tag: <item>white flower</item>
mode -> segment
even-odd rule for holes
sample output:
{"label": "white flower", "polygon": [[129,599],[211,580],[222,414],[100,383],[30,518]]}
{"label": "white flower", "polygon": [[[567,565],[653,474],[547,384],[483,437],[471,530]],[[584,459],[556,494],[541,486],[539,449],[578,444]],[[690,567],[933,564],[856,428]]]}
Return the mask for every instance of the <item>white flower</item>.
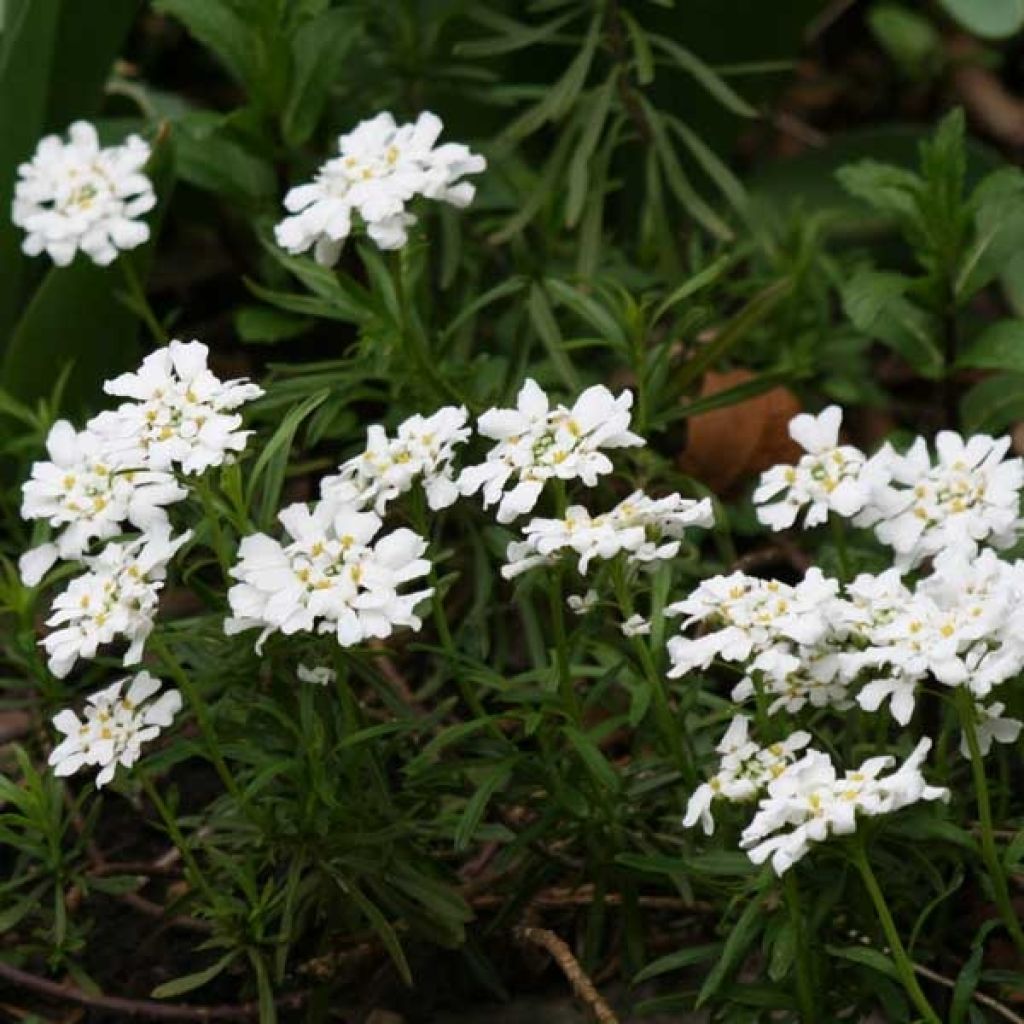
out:
{"label": "white flower", "polygon": [[713,628],[697,637],[677,636],[668,641],[668,649],[672,665],[668,675],[674,679],[696,668],[707,668],[716,657],[731,662],[744,662],[785,642],[812,647],[822,643],[830,631],[838,592],[838,582],[827,578],[815,567],[796,585],[752,577],[739,572],[702,581],[688,598],[665,609],[669,615],[686,615],[682,629],[699,622]]}
{"label": "white flower", "polygon": [[581,616],[586,614],[599,603],[599,596],[597,590],[590,588],[582,595],[569,595],[566,600],[567,605],[574,615]]}
{"label": "white flower", "polygon": [[308,630],[335,635],[340,646],[350,646],[371,638],[387,638],[397,625],[420,629],[422,622],[415,614],[416,605],[432,594],[432,589],[400,594],[398,589],[408,582],[426,575],[432,566],[423,556],[428,543],[409,529],[399,529],[374,540],[383,525],[378,515],[322,502],[311,509],[302,503],[289,506],[278,515],[290,539],[285,545],[263,533],[242,538],[238,563],[230,572],[239,582],[228,593],[233,616],[224,623],[228,635],[253,628],[262,628],[256,646],[258,651],[269,634],[280,631],[286,635]]}
{"label": "white flower", "polygon": [[798,761],[790,765],[768,784],[766,795],[760,800],[757,813],[742,835],[740,844],[754,863],[760,864],[770,859],[775,872],[781,876],[808,852],[812,843],[821,842],[833,835],[847,835],[856,831],[856,817],[889,814],[919,801],[946,800],[949,796],[948,790],[928,785],[919,769],[931,746],[931,739],[924,738],[900,768],[888,775],[880,774],[895,763],[889,756],[871,758],[854,771],[839,777],[830,758],[820,751],[810,750]]}
{"label": "white flower", "polygon": [[506,524],[533,509],[548,479],[581,480],[588,487],[595,486],[599,477],[612,472],[612,463],[602,450],[643,445],[644,440],[629,431],[632,394],[626,390],[616,397],[602,385],[584,390],[571,409],[561,405],[551,408],[548,397],[531,378],[521,388],[515,409],[490,409],[479,418],[478,433],[499,442],[489,452],[484,463],[464,469],[459,479],[461,493],[471,495],[482,489],[485,508],[499,502],[497,521]]}
{"label": "white flower", "polygon": [[308,667],[301,663],[297,665],[296,672],[297,676],[300,681],[317,685],[324,686],[328,685],[334,682],[337,677],[337,673],[333,670],[325,666],[318,666]]}
{"label": "white flower", "polygon": [[1024,671],[1024,563],[1006,563],[989,549],[972,556],[963,548],[954,548],[935,559],[934,570],[911,591],[896,580],[894,569],[878,577],[860,576],[850,589],[853,600],[844,614],[858,645],[840,656],[849,679],[858,676],[863,684],[856,701],[866,710],[875,712],[886,699],[897,722],[906,725],[913,712],[917,688],[927,677],[949,687],[967,686],[976,697],[983,698],[997,685]]}
{"label": "white flower", "polygon": [[571,506],[563,519],[533,519],[524,529],[525,541],[511,543],[508,550],[508,564],[501,569],[505,578],[511,578],[536,565],[547,563],[562,551],[572,551],[579,555],[578,571],[585,575],[593,558],[608,560],[624,551],[629,562],[644,564],[676,557],[686,526],[713,526],[713,514],[710,499],[688,500],[677,494],[654,500],[641,491],[637,491],[606,513],[593,518],[583,506]]}
{"label": "white flower", "polygon": [[47,652],[49,670],[59,678],[65,678],[79,658],[92,659],[99,647],[122,637],[130,641],[122,662],[127,666],[140,662],[146,640],[152,630],[167,564],[181,545],[190,538],[190,532],[171,540],[168,529],[164,528],[127,543],[108,543],[99,555],[83,559],[90,570],[71,581],[65,590],[55,598],[47,625],[54,628],[41,642]]}
{"label": "white flower", "polygon": [[126,522],[144,531],[165,526],[168,521],[163,507],[183,499],[187,494],[168,473],[142,468],[123,453],[112,452],[102,437],[89,429],[78,432],[66,421],[57,421],[47,437],[47,448],[51,461],[34,463],[30,478],[23,486],[22,517],[27,520],[42,519],[61,531],[55,543],[26,553],[21,562],[22,576],[29,585],[37,583],[56,558],[75,559],[83,556],[93,540],[105,540],[121,533]]}
{"label": "white flower", "polygon": [[[773,715],[782,710],[794,714],[808,704],[815,708],[830,707],[842,710],[851,706],[848,681],[844,674],[839,650],[827,642],[818,646],[796,646],[792,648],[782,645],[763,651],[751,662],[750,671],[757,674],[764,693],[775,698],[767,708],[768,715]],[[738,703],[754,698],[757,690],[754,680],[748,675],[732,690],[731,699]]]}
{"label": "white flower", "polygon": [[[151,700],[161,689],[161,682],[144,670],[133,677],[127,677],[88,697],[82,720],[70,708],[59,712],[52,722],[64,738],[47,759],[57,776],[68,776],[87,766],[101,768],[95,780],[98,788],[112,780],[118,765],[130,768],[140,757],[142,745],[158,736],[162,728],[169,727],[182,706],[181,694],[176,690],[167,690],[159,698]],[[127,682],[129,687],[122,697],[122,690]]]}
{"label": "white flower", "polygon": [[684,827],[691,828],[699,821],[705,834],[713,834],[715,824],[711,811],[715,799],[723,799],[733,803],[742,803],[752,801],[770,781],[780,775],[796,758],[796,753],[810,742],[810,734],[800,731],[794,732],[782,742],[763,748],[749,738],[749,719],[740,715],[734,717],[716,750],[721,756],[718,772],[707,782],[700,785],[690,797],[683,823]]}
{"label": "white flower", "polygon": [[982,542],[1002,549],[1010,546],[1018,539],[1020,490],[1024,484],[1024,462],[1019,458],[1004,460],[1011,443],[1009,438],[995,439],[985,435],[975,435],[965,441],[959,434],[944,430],[936,436],[936,460],[933,465],[925,441],[919,437],[905,455],[900,455],[887,445],[874,458],[892,478],[889,486],[880,488],[858,518],[859,524],[873,525],[878,539],[894,549],[899,568],[913,568],[926,558],[951,549],[973,554]]}
{"label": "white flower", "polygon": [[31,160],[19,166],[11,212],[13,224],[27,231],[22,250],[31,257],[45,251],[57,266],[69,265],[79,249],[99,265],[111,264],[120,250],[130,250],[149,240],[149,225],[138,219],[157,204],[152,184],[142,170],[150,157],[150,148],[138,135],[131,135],[120,145],[101,149],[94,125],[80,120],[70,126],[68,143],[55,134],[42,138]]}
{"label": "white flower", "polygon": [[[981,755],[986,757],[989,753],[993,742],[1005,744],[1016,742],[1024,725],[1020,720],[1002,716],[1006,706],[999,701],[987,706],[975,704],[976,720],[975,726]],[[959,749],[962,756],[969,759],[970,751],[966,736],[962,733]]]}
{"label": "white flower", "polygon": [[290,189],[283,202],[290,215],[275,227],[277,243],[291,253],[303,253],[312,248],[317,262],[332,267],[337,261],[344,242],[353,229],[353,214],[358,215],[371,239],[382,249],[399,249],[407,243],[407,230],[417,220],[405,207],[418,195],[465,208],[474,198],[474,185],[460,180],[467,174],[481,173],[487,165],[483,157],[472,153],[465,145],[451,143],[435,146],[443,125],[435,114],[422,112],[415,123],[397,126],[391,114],[385,112],[359,124],[352,132],[339,138],[339,155],[325,162],[312,182]]}
{"label": "white flower", "polygon": [[863,452],[854,447],[838,444],[842,413],[839,407],[832,405],[817,416],[801,414],[793,418],[789,425],[790,436],[807,451],[795,466],[777,465],[764,473],[753,497],[759,520],[776,531],[791,527],[802,509],[807,508],[804,524],[806,529],[825,523],[831,511],[843,517],[851,517],[862,511],[876,489],[886,478],[884,466],[877,462],[869,462]]}
{"label": "white flower", "polygon": [[399,425],[394,438],[388,438],[384,428],[376,425],[369,428],[364,452],[342,464],[337,475],[321,480],[321,496],[345,505],[357,498],[360,504],[372,505],[378,515],[384,515],[388,503],[409,490],[417,479],[421,479],[430,509],[437,510],[448,507],[459,497],[452,464],[456,446],[466,441],[472,431],[466,426],[467,412],[463,407],[447,406],[427,417],[414,415]]}
{"label": "white flower", "polygon": [[651,631],[651,623],[638,614],[633,614],[620,624],[620,629],[623,635],[628,638],[649,635]]}
{"label": "white flower", "polygon": [[223,463],[229,454],[244,450],[250,431],[241,430],[242,419],[235,409],[263,394],[262,389],[244,379],[221,381],[207,367],[208,347],[197,341],[186,343],[176,340],[146,357],[137,372],[124,374],[104,384],[106,393],[133,400],[112,411],[104,412],[89,422],[90,429],[100,435],[111,449],[121,452],[124,458],[154,469],[180,468],[184,474],[196,474]]}

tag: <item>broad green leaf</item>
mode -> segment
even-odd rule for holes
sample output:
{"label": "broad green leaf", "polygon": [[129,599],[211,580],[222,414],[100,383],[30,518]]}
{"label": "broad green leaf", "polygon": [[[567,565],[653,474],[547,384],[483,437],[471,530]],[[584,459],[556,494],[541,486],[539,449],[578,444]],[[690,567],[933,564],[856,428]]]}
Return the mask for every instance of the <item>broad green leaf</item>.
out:
{"label": "broad green leaf", "polygon": [[944,58],[942,37],[934,24],[924,15],[892,2],[877,3],[870,9],[867,16],[868,25],[878,41],[902,70],[912,77],[922,77],[939,68]]}
{"label": "broad green leaf", "polygon": [[873,160],[863,160],[837,169],[836,179],[849,194],[864,201],[881,212],[911,218],[917,216],[917,199],[923,185],[918,175],[906,169]]}
{"label": "broad green leaf", "polygon": [[932,316],[911,302],[906,296],[911,280],[899,274],[862,269],[841,287],[841,293],[844,311],[858,330],[895,350],[922,376],[937,380],[943,373],[943,355],[937,342],[940,327]]}
{"label": "broad green leaf", "polygon": [[184,24],[189,33],[199,42],[214,52],[237,81],[250,90],[258,80],[261,70],[261,44],[253,24],[238,13],[224,0],[155,0],[154,7],[159,12],[172,15]]}
{"label": "broad green leaf", "polygon": [[1024,373],[1024,319],[1000,321],[986,328],[967,345],[958,358],[958,365],[969,368],[1003,370]]}
{"label": "broad green leaf", "polygon": [[995,433],[1003,430],[1016,420],[1024,416],[1024,373],[1002,373],[984,380],[973,386],[962,398],[960,408],[962,425],[966,433],[986,432]]}
{"label": "broad green leaf", "polygon": [[345,59],[358,33],[359,22],[354,11],[349,6],[329,10],[307,22],[299,28],[291,42],[293,75],[290,93],[282,117],[282,133],[287,144],[292,147],[300,146],[310,137],[320,118],[331,86],[345,65]]}
{"label": "broad green leaf", "polygon": [[158,986],[152,990],[151,997],[157,999],[165,999],[181,995],[199,988],[205,985],[216,977],[238,957],[238,950],[232,950],[207,968],[172,980]]}
{"label": "broad green leaf", "polygon": [[253,153],[225,133],[199,119],[187,115],[176,122],[175,140],[177,168],[180,179],[200,188],[253,204],[273,202],[277,192],[277,184],[273,168],[269,162]]}
{"label": "broad green leaf", "polygon": [[976,35],[988,39],[1005,39],[1019,32],[1024,25],[1024,0],[939,0],[941,6],[966,29]]}

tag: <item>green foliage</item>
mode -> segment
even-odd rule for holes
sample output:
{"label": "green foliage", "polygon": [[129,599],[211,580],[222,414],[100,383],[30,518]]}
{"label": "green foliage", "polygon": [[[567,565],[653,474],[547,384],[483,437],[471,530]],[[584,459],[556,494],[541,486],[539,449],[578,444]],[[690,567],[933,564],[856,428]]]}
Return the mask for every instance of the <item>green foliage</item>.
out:
{"label": "green foliage", "polygon": [[[363,448],[367,428],[456,403],[474,415],[511,402],[526,376],[563,401],[596,383],[634,391],[632,428],[649,441],[585,499],[608,504],[638,487],[699,497],[712,493],[679,459],[709,412],[761,432],[752,398],[788,398],[813,410],[830,401],[890,413],[893,422],[997,432],[1024,418],[1024,300],[1013,298],[1024,227],[1024,174],[968,138],[962,111],[929,128],[873,125],[765,169],[749,156],[779,124],[778,84],[800,56],[800,34],[819,4],[514,2],[210,0],[111,0],[7,0],[0,40],[0,209],[39,136],[89,115],[113,138],[138,130],[154,145],[152,242],[103,269],[80,257],[63,270],[20,256],[21,233],[0,222],[0,414],[4,422],[0,612],[4,619],[0,708],[30,715],[23,746],[0,748],[0,920],[6,962],[112,994],[130,974],[131,997],[209,1005],[254,1000],[268,1023],[300,992],[311,1022],[375,999],[417,1021],[532,985],[513,942],[518,925],[539,919],[568,938],[584,971],[598,978],[617,964],[631,1009],[680,1013],[701,1009],[730,1024],[798,1019],[800,962],[809,956],[823,1012],[844,1019],[916,1020],[892,949],[870,910],[849,844],[837,841],[794,869],[805,904],[794,916],[777,879],[736,848],[738,813],[711,843],[679,827],[687,795],[713,768],[736,674],[726,665],[666,680],[667,605],[708,575],[794,558],[789,537],[766,539],[752,519],[749,463],[716,499],[717,527],[653,573],[628,573],[620,559],[581,579],[573,562],[507,583],[498,572],[513,533],[469,501],[432,514],[417,491],[398,502],[395,521],[425,535],[433,568],[422,630],[344,650],[329,635],[271,635],[261,653],[222,630],[239,540],[257,531],[276,534],[281,506],[315,498],[320,479]],[[27,589],[15,570],[18,555],[46,536],[19,519],[20,487],[56,418],[83,419],[101,406],[100,385],[152,348],[147,334],[207,339],[222,377],[253,375],[267,391],[246,413],[254,437],[236,461],[187,484],[197,500],[174,512],[175,530],[191,530],[147,654],[154,672],[179,672],[202,701],[100,795],[82,776],[60,781],[47,768],[52,715],[123,674],[108,651],[60,682],[48,672],[37,641],[67,566]],[[384,253],[356,227],[336,268],[285,253],[273,240],[283,194],[336,152],[336,137],[384,108],[402,122],[436,108],[450,140],[465,141],[489,161],[468,211],[421,203],[405,249]],[[992,924],[964,933],[966,894],[986,911],[984,852],[956,806],[905,816],[870,834],[872,857],[913,958],[948,981],[931,986],[952,1022],[986,1020],[980,995],[1021,984],[1021,974],[989,967]],[[869,32],[895,65],[895,90],[924,89],[949,69],[939,14],[886,0],[865,10]],[[870,733],[854,708],[842,730],[816,710],[808,716],[816,741],[849,757],[893,749],[897,733]],[[982,39],[1004,38],[1021,27],[1019,4],[941,2],[944,12]],[[1014,756],[1000,749],[997,799],[1011,872],[1024,859]],[[136,914],[155,914],[175,939],[122,953],[115,933]],[[937,743],[943,783],[964,783],[951,725]],[[809,557],[827,567],[840,561],[839,543],[813,534]],[[858,533],[850,544],[853,565],[875,566],[878,547]],[[595,587],[598,612],[570,617],[564,600]],[[615,625],[634,611],[651,621],[650,637],[625,637]],[[742,459],[743,429],[708,457],[723,464]],[[326,687],[297,681],[299,664],[331,668]],[[786,440],[779,422],[756,439],[770,452]],[[561,514],[565,492],[543,498],[538,515]],[[743,371],[715,391],[716,373]]]}

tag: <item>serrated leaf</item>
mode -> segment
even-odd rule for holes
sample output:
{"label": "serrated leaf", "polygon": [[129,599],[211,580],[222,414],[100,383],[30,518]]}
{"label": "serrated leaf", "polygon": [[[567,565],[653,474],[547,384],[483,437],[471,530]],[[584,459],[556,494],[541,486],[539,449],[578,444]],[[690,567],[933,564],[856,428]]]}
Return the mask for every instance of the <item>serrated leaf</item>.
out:
{"label": "serrated leaf", "polygon": [[922,376],[937,379],[942,376],[944,365],[943,356],[936,340],[940,331],[934,318],[907,298],[906,293],[911,283],[909,279],[899,274],[862,269],[840,288],[844,311],[858,330],[894,349]]}

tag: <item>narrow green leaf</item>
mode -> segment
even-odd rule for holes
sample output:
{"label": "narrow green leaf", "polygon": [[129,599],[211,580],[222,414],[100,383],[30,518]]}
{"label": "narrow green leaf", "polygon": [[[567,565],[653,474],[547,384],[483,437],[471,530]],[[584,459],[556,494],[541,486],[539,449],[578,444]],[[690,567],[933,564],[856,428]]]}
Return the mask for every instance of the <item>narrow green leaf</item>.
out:
{"label": "narrow green leaf", "polygon": [[706,961],[720,955],[723,948],[723,943],[713,943],[685,948],[659,958],[644,967],[633,979],[634,985],[666,973]]}
{"label": "narrow green leaf", "polygon": [[765,920],[765,909],[760,899],[755,897],[750,899],[747,905],[729,933],[719,957],[708,974],[700,990],[695,1004],[698,1009],[717,993],[724,983],[731,979],[763,925]]}
{"label": "narrow green leaf", "polygon": [[580,389],[580,382],[575,370],[566,354],[561,333],[556,322],[546,294],[540,285],[532,284],[528,298],[527,308],[532,324],[540,337],[555,368],[570,391],[577,393]]}
{"label": "narrow green leaf", "polygon": [[468,847],[480,824],[491,798],[497,790],[507,779],[511,772],[515,762],[508,760],[497,765],[491,769],[479,784],[468,802],[457,824],[454,835],[454,848],[461,853]]}
{"label": "narrow green leaf", "polygon": [[152,990],[151,997],[157,999],[165,999],[181,995],[199,988],[205,985],[216,977],[237,958],[238,950],[232,950],[207,968],[169,981],[158,986]]}
{"label": "narrow green leaf", "polygon": [[358,34],[359,21],[350,7],[342,7],[329,10],[301,26],[292,40],[293,76],[291,88],[282,118],[282,130],[285,141],[290,147],[297,147],[306,142],[314,131],[322,113],[332,84],[345,66],[346,58]]}
{"label": "narrow green leaf", "polygon": [[695,78],[707,92],[727,109],[739,116],[749,118],[759,117],[757,110],[753,107],[730,86],[708,65],[690,51],[669,38],[658,34],[650,34],[649,38],[654,47],[661,50],[674,63],[681,69]]}

